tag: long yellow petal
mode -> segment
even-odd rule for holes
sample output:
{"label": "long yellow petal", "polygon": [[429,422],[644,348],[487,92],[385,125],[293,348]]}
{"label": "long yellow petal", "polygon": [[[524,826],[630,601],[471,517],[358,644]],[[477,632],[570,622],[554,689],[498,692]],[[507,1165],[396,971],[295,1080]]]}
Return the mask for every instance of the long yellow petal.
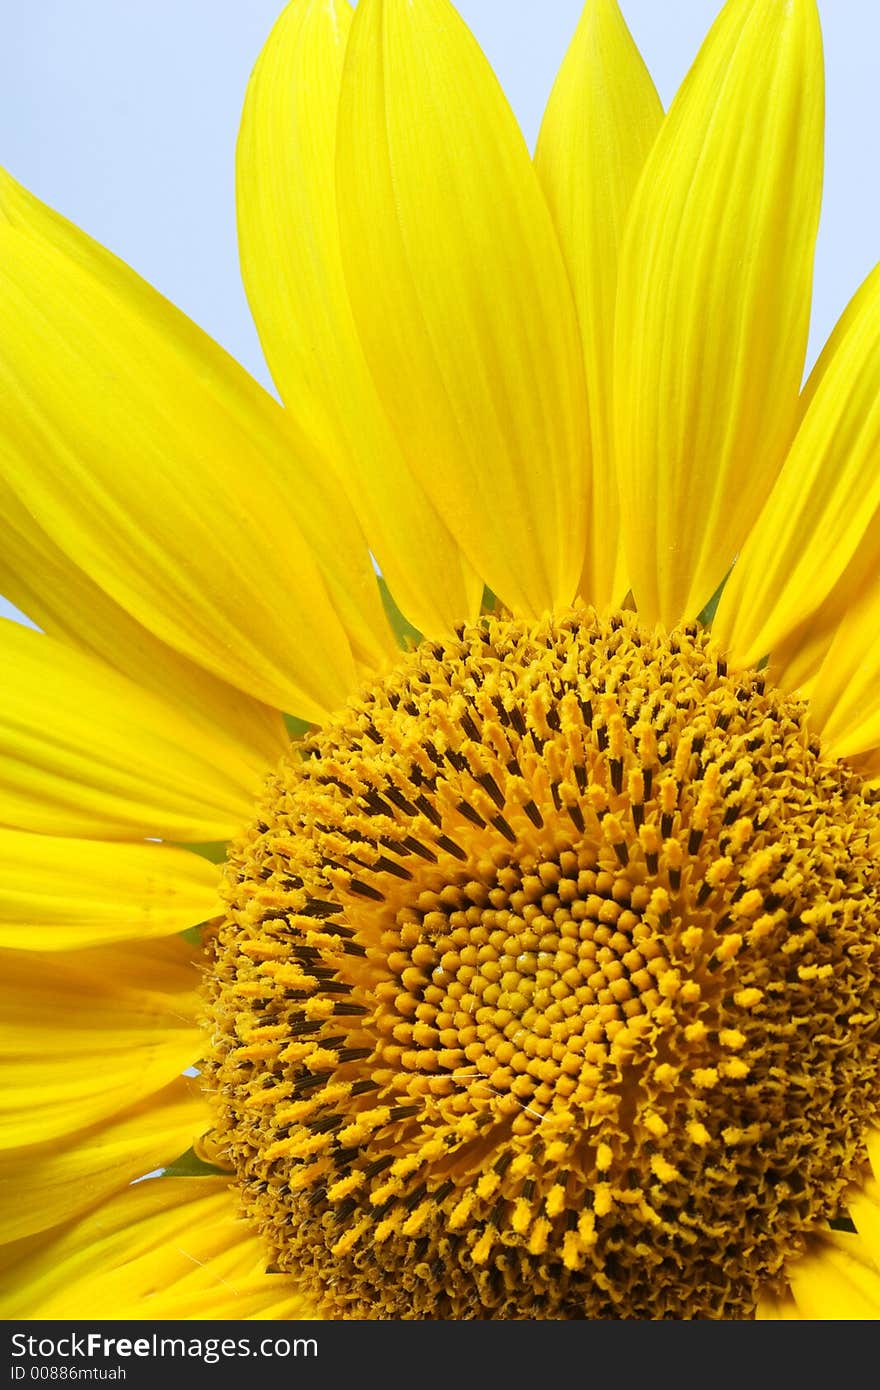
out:
{"label": "long yellow petal", "polygon": [[880,1183],[873,1179],[868,1179],[859,1187],[847,1194],[847,1207],[860,1237],[864,1243],[873,1262],[880,1270]]}
{"label": "long yellow petal", "polygon": [[751,665],[782,642],[824,602],[845,572],[880,506],[880,469],[876,468],[880,445],[880,265],[856,293],[812,376],[806,411],[777,482],[741,552],[721,598],[712,631],[727,650],[732,665]]}
{"label": "long yellow petal", "polygon": [[0,549],[0,592],[48,634],[96,656],[172,704],[181,707],[192,720],[207,724],[233,744],[239,756],[260,770],[275,766],[289,741],[281,714],[214,676],[166,645],[128,614],[53,543],[7,484],[0,479],[0,514],[3,518],[3,543]]}
{"label": "long yellow petal", "polygon": [[821,666],[834,635],[834,627],[827,628],[818,615],[816,623],[809,621],[796,628],[788,638],[776,647],[770,657],[768,672],[775,686],[786,693],[793,693],[800,698],[808,700],[817,674]]}
{"label": "long yellow petal", "polygon": [[285,413],[236,363],[128,268],[4,176],[0,186],[0,471],[54,542],[152,633],[217,675],[269,704],[309,719],[337,706],[352,688],[356,661],[379,664],[392,647],[366,546],[353,513],[321,457],[299,436]]}
{"label": "long yellow petal", "polygon": [[810,691],[810,722],[821,734],[824,753],[832,757],[847,757],[865,752],[880,745],[880,643],[876,640],[880,621],[880,585],[875,574],[870,585],[854,599],[853,604],[838,626]]}
{"label": "long yellow petal", "polygon": [[199,977],[196,953],[179,938],[56,953],[9,951],[0,952],[0,993],[4,1023],[0,1054],[4,1082],[0,1096],[0,1149],[15,1149],[74,1133],[126,1110],[145,1097],[163,1089],[198,1059],[204,1041],[197,1023]]}
{"label": "long yellow petal", "polygon": [[66,1222],[100,1203],[136,1179],[172,1162],[188,1149],[211,1122],[207,1102],[193,1081],[180,1077],[159,1093],[110,1121],[65,1139],[0,1153],[0,1189],[13,1198],[0,1204],[0,1242],[17,1241]]}
{"label": "long yellow petal", "polygon": [[551,209],[572,282],[584,349],[592,472],[589,532],[582,593],[599,608],[622,603],[629,587],[620,532],[620,511],[611,426],[612,362],[618,260],[627,210],[646,158],[659,129],[663,112],[653,83],[615,0],[588,0],[552,90],[536,145],[535,166]]}
{"label": "long yellow petal", "polygon": [[539,613],[574,596],[584,554],[587,494],[583,363],[572,295],[552,221],[521,133],[487,63],[448,0],[360,0],[346,51],[339,113],[337,167],[342,252],[354,315],[370,367],[408,462],[472,563],[495,593],[518,613]]}
{"label": "long yellow petal", "polygon": [[810,719],[814,727],[821,732],[825,751],[854,760],[880,746],[877,692],[878,667],[874,625],[880,612],[880,507],[874,513],[849,564],[825,600],[799,631],[811,633],[804,641],[812,662],[822,656],[809,687]]}
{"label": "long yellow petal", "polygon": [[[869,788],[875,792],[880,788],[880,743],[863,753],[851,756],[848,760],[850,764],[866,782]],[[880,852],[880,831],[873,838],[871,843],[876,853]]]}
{"label": "long yellow petal", "polygon": [[119,1320],[298,1319],[311,1317],[286,1276],[265,1274],[266,1260],[258,1242],[235,1215],[235,1196],[225,1180],[212,1178],[156,1178],[132,1186],[100,1208],[3,1270],[2,1308],[5,1319],[93,1319],[98,1308],[102,1317]]}
{"label": "long yellow petal", "polygon": [[785,691],[793,691],[809,702],[815,688],[816,680],[842,622],[853,607],[859,604],[875,583],[880,561],[880,509],[874,515],[848,565],[827,596],[804,620],[776,645],[770,654],[769,673],[775,684]]}
{"label": "long yellow petal", "polygon": [[236,834],[251,817],[254,799],[262,784],[262,773],[242,761],[227,742],[94,659],[13,621],[1,620],[0,627],[0,778],[3,788],[0,822],[39,833],[115,839],[154,837],[193,841],[222,840]]}
{"label": "long yellow petal", "polygon": [[880,1271],[871,1259],[864,1244],[858,1236],[830,1232],[816,1243],[812,1251],[792,1264],[789,1273],[792,1294],[802,1318],[808,1320],[880,1320]]}
{"label": "long yellow petal", "polygon": [[784,1294],[765,1293],[760,1297],[756,1307],[755,1316],[756,1320],[802,1320],[802,1316],[792,1295],[789,1291]]}
{"label": "long yellow petal", "polygon": [[353,497],[370,546],[399,607],[421,632],[434,635],[477,614],[483,585],[462,558],[458,545],[408,468],[380,403],[354,327],[341,259],[335,189],[336,122],[343,61],[352,12],[347,0],[293,0],[279,18],[258,60],[247,90],[237,149],[237,197],[239,242],[244,282],[269,366],[283,401],[340,474]]}
{"label": "long yellow petal", "polygon": [[198,855],[172,846],[152,843],[126,844],[64,838],[0,829],[0,944],[2,948],[35,951],[58,951],[127,940],[175,935],[220,913],[218,893],[218,867]]}
{"label": "long yellow petal", "polygon": [[623,526],[634,596],[646,619],[670,623],[699,614],[725,575],[772,486],[793,435],[808,328],[811,274],[821,190],[823,118],[822,46],[814,0],[728,0],[669,110],[633,197],[621,256],[615,343],[615,429],[620,471]]}

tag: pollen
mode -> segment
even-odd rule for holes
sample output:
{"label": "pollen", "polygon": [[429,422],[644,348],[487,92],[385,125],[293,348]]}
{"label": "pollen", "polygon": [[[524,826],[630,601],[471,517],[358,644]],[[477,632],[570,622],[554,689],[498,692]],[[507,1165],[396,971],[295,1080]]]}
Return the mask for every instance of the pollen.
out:
{"label": "pollen", "polygon": [[227,913],[215,936],[205,994],[212,1050],[204,1066],[215,1113],[215,1144],[238,1178],[243,1212],[264,1235],[272,1267],[292,1274],[324,1317],[382,1319],[747,1318],[813,1232],[845,1214],[845,1190],[864,1172],[866,1127],[878,1117],[880,938],[879,810],[871,790],[845,763],[825,761],[800,704],[769,689],[761,673],[731,675],[703,628],[646,631],[630,612],[603,619],[577,608],[537,624],[489,618],[441,643],[424,643],[291,752],[271,778],[252,826],[232,850],[226,868]]}

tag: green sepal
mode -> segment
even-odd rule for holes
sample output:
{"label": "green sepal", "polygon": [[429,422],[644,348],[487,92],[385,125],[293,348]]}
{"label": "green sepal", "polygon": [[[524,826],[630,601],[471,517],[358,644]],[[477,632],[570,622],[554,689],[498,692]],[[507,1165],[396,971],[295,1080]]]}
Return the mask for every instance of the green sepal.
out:
{"label": "green sepal", "polygon": [[220,864],[225,860],[228,848],[228,841],[219,841],[215,842],[180,843],[179,847],[190,851],[206,859],[211,863]]}
{"label": "green sepal", "polygon": [[228,1173],[224,1170],[206,1162],[198,1157],[192,1147],[163,1169],[162,1176],[169,1177],[182,1177],[213,1176],[228,1177]]}
{"label": "green sepal", "polygon": [[393,631],[400,647],[405,651],[411,651],[422,642],[422,634],[408,622],[397,606],[383,577],[377,576],[381,596],[386,616]]}
{"label": "green sepal", "polygon": [[203,929],[207,923],[203,923],[192,926],[179,934],[180,938],[189,945],[200,947],[203,943]]}
{"label": "green sepal", "polygon": [[310,731],[313,726],[307,722],[292,715],[285,713],[283,716],[284,722],[291,739],[298,740],[302,738]]}
{"label": "green sepal", "polygon": [[708,602],[698,615],[697,622],[701,625],[707,627],[711,625],[718,607],[722,593],[728,578],[731,571],[729,570]]}
{"label": "green sepal", "polygon": [[484,586],[481,604],[481,614],[490,616],[494,615],[498,606],[498,598],[488,586]]}

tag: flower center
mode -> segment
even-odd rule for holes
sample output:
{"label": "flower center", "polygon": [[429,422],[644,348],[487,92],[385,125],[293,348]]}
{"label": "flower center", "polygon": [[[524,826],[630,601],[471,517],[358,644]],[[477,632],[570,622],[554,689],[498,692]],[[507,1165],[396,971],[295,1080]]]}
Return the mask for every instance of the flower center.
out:
{"label": "flower center", "polygon": [[841,1214],[845,1192],[865,1161],[864,1128],[877,1114],[880,879],[876,863],[880,816],[860,778],[843,764],[823,762],[800,705],[771,691],[757,672],[731,677],[703,631],[645,632],[627,612],[606,621],[581,608],[540,624],[488,619],[444,644],[425,643],[284,761],[270,782],[259,819],[229,856],[227,917],[216,937],[208,1003],[213,1049],[208,1065],[219,1135],[240,1182],[244,1208],[268,1240],[275,1266],[296,1275],[325,1316],[376,1318],[747,1317],[812,1230]]}

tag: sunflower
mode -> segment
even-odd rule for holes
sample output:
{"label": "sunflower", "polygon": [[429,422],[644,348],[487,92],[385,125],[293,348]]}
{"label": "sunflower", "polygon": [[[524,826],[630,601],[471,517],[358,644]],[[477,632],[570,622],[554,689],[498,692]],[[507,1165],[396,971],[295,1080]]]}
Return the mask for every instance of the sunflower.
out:
{"label": "sunflower", "polygon": [[4,1046],[2,1273],[7,1317],[226,1318],[877,1318],[880,1314],[880,699],[880,470],[880,273],[859,288],[802,389],[823,144],[821,39],[814,0],[728,0],[666,115],[614,0],[589,0],[551,95],[533,160],[478,45],[445,0],[291,0],[268,39],[249,84],[236,156],[243,280],[282,405],[128,268],[5,176],[0,193],[1,589],[39,628],[2,623],[0,893]]}

